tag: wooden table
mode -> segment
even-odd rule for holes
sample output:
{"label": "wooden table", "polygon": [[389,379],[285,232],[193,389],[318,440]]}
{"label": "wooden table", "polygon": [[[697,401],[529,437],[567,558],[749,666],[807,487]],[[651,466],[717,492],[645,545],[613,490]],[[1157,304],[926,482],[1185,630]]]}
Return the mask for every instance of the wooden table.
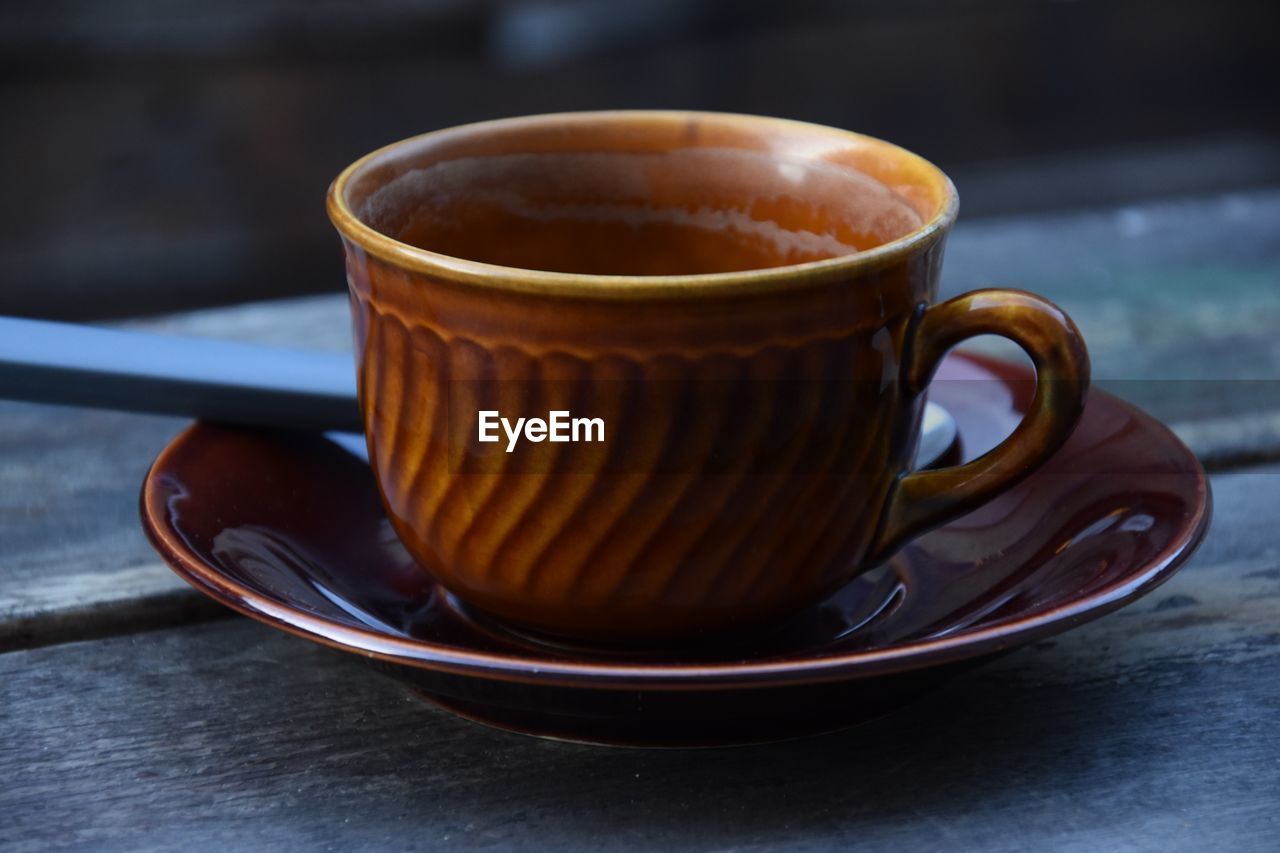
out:
{"label": "wooden table", "polygon": [[[982,668],[900,713],[844,733],[780,745],[708,751],[613,750],[548,742],[486,729],[423,705],[359,663],[223,611],[175,580],[144,542],[136,517],[137,488],[150,459],[183,424],[171,419],[0,402],[0,848],[22,850],[62,844],[94,848],[435,846],[732,848],[784,844],[800,848],[959,849],[1280,849],[1280,297],[1280,191],[1257,191],[1123,209],[964,223],[950,241],[946,293],[992,284],[1028,286],[1060,302],[1084,328],[1100,383],[1134,399],[1172,424],[1212,470],[1216,521],[1198,556],[1157,593],[1116,614]],[[338,295],[183,315],[141,324],[153,328],[330,349],[348,348],[345,299]]]}

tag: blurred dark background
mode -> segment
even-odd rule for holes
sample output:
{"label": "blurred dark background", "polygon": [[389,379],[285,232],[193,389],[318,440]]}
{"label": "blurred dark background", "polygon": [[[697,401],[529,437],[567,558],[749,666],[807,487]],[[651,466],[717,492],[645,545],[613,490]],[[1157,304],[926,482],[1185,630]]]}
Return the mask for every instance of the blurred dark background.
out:
{"label": "blurred dark background", "polygon": [[717,109],[793,117],[885,136],[935,160],[957,180],[965,219],[1132,202],[1280,183],[1279,6],[1274,0],[904,0],[893,2],[801,0],[373,0],[366,2],[44,0],[0,5],[0,113],[3,117],[0,312],[79,318],[117,316],[344,288],[337,241],[323,212],[322,193],[342,166],[375,146],[431,129],[485,118],[574,109],[648,107]]}

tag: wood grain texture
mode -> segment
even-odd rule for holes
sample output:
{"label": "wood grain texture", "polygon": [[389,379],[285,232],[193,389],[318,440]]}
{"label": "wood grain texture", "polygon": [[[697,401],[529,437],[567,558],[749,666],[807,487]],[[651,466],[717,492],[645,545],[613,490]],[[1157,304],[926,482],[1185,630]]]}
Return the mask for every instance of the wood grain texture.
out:
{"label": "wood grain texture", "polygon": [[[1280,319],[1280,193],[1270,190],[1082,213],[1038,216],[965,223],[963,213],[944,262],[943,296],[989,285],[1025,287],[1059,303],[1079,325],[1091,350],[1095,385],[1131,401],[1173,426],[1209,467],[1221,468],[1274,459],[1280,454],[1280,430],[1272,413],[1280,410],[1280,352],[1274,332]],[[979,348],[1009,354],[1008,345]]]}
{"label": "wood grain texture", "polygon": [[911,708],[861,728],[821,738],[755,748],[702,751],[627,751],[567,745],[493,731],[424,706],[355,660],[240,619],[0,655],[0,846],[21,851],[66,844],[103,849],[314,845],[321,848],[479,846],[501,849],[755,848],[937,850],[1271,850],[1280,822],[1280,678],[1280,554],[1272,531],[1280,502],[1280,466],[1214,477],[1219,519],[1199,555],[1165,587],[1125,610],[973,673]]}
{"label": "wood grain texture", "polygon": [[[142,478],[159,449],[186,424],[180,419],[0,401],[0,650],[225,616],[171,573],[142,536],[137,519],[137,501]],[[344,301],[304,298],[128,324],[147,331],[213,337],[340,351],[351,348]]]}
{"label": "wood grain texture", "polygon": [[[1056,300],[1074,317],[1088,341],[1098,382],[1170,423],[1211,468],[1228,468],[1280,458],[1280,350],[1273,331],[1280,326],[1280,191],[1263,191],[1080,213],[961,223],[949,242],[943,276],[943,296],[993,284],[1026,287]],[[213,613],[169,576],[143,538],[136,521],[137,489],[152,458],[182,424],[174,420],[64,408],[0,403],[0,649],[128,630],[142,613],[159,625]],[[318,296],[187,313],[127,324],[133,328],[338,351],[351,349],[351,330],[346,296]]]}

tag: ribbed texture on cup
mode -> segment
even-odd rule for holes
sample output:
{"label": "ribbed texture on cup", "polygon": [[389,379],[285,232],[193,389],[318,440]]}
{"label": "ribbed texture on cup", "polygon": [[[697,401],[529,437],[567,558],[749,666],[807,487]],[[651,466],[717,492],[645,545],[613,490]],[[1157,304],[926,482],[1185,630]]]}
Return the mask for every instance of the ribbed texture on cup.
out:
{"label": "ribbed texture on cup", "polygon": [[[716,351],[674,345],[669,351],[574,353],[472,340],[376,307],[366,288],[353,286],[360,387],[374,469],[392,522],[409,551],[459,598],[521,625],[554,633],[617,638],[658,637],[724,627],[785,612],[852,576],[879,519],[883,497],[905,451],[892,445],[893,420],[905,417],[895,381],[849,381],[872,373],[896,376],[895,347],[873,346],[873,337],[890,335],[882,325],[838,336]],[[629,445],[542,444],[547,466],[538,472],[469,473],[460,456],[463,444],[449,440],[450,394],[474,394],[481,408],[587,411],[611,424],[643,422],[643,441]],[[634,394],[597,394],[604,384],[681,381],[731,379],[737,399],[697,399],[638,411]],[[751,389],[790,375],[831,381],[804,383],[802,394],[784,400]],[[750,466],[766,437],[789,436],[767,467]],[[710,464],[729,447],[743,465]],[[661,461],[681,458],[679,470],[665,470]],[[622,460],[610,456],[624,451],[639,457]],[[474,429],[474,424],[454,423],[453,430]]]}

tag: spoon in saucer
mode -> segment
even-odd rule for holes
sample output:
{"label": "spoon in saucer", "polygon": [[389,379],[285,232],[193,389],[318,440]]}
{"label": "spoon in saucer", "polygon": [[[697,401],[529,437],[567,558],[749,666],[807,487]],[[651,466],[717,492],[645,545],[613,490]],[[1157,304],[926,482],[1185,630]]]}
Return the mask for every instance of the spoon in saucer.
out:
{"label": "spoon in saucer", "polygon": [[[362,432],[352,357],[348,354],[319,352],[213,339],[160,335],[33,319],[0,317],[0,398],[188,417],[239,424],[343,433]],[[922,468],[937,462],[953,445],[957,436],[956,422],[944,408],[929,402],[924,413],[916,464]],[[363,442],[335,436],[343,446],[363,455]]]}

